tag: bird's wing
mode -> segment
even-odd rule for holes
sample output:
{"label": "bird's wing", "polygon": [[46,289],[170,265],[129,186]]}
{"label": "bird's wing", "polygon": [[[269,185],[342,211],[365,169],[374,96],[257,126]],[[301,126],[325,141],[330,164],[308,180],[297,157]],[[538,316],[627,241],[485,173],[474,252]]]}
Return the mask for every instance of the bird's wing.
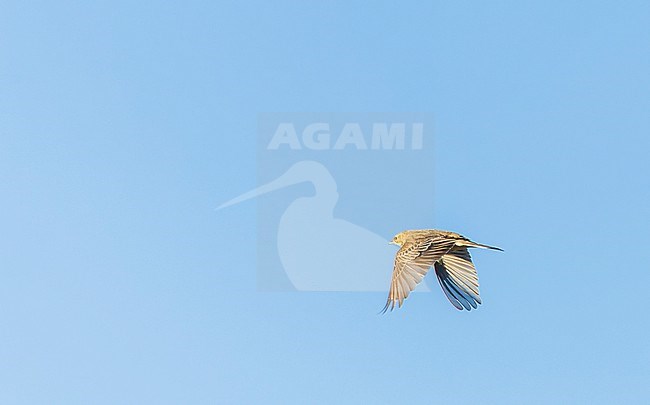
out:
{"label": "bird's wing", "polygon": [[435,271],[439,282],[445,294],[454,307],[460,310],[465,309],[469,311],[473,308],[476,309],[478,305],[482,303],[479,293],[478,275],[472,262],[470,254],[467,248],[457,246],[442,256],[441,260],[435,263]]}
{"label": "bird's wing", "polygon": [[455,241],[449,239],[437,237],[431,237],[420,240],[405,243],[396,254],[389,294],[386,304],[382,311],[383,314],[390,308],[391,312],[397,303],[401,307],[403,302],[422,280],[431,266],[445,254],[453,248]]}

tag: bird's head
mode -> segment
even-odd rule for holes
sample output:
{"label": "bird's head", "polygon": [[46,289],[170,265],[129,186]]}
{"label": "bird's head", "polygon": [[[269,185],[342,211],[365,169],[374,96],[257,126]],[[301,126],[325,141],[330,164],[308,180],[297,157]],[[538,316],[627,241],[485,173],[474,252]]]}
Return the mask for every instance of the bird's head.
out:
{"label": "bird's head", "polygon": [[397,234],[396,234],[391,241],[390,244],[394,244],[400,246],[400,247],[405,243],[406,239],[406,232],[401,232]]}

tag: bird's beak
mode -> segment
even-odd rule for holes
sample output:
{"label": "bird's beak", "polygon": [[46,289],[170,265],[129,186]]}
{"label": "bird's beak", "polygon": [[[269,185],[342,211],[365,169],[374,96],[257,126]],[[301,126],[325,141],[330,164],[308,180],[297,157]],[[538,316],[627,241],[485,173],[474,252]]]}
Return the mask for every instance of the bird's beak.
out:
{"label": "bird's beak", "polygon": [[391,242],[388,242],[388,244],[397,245],[397,243],[393,241],[389,241]]}
{"label": "bird's beak", "polygon": [[216,210],[220,210],[229,206],[234,205],[255,197],[298,183],[304,179],[295,179],[294,176],[289,176],[288,172],[266,184],[260,186],[220,205]]}

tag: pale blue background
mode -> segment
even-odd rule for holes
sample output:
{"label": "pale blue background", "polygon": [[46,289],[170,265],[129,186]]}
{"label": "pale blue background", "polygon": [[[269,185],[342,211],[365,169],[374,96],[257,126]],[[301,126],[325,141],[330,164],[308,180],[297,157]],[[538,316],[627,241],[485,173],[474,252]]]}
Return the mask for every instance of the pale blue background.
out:
{"label": "pale blue background", "polygon": [[[616,403],[647,400],[650,389],[649,284],[650,144],[650,8],[647,2],[437,2],[430,6],[392,2],[330,2],[319,5],[261,2],[101,2],[83,3],[3,2],[0,17],[0,400],[2,404],[229,403]],[[456,312],[440,293],[415,295],[400,312],[378,317],[385,293],[260,293],[255,290],[255,202],[234,207],[224,216],[212,208],[255,185],[256,113],[266,111],[432,111],[436,117],[436,225],[506,248],[506,252],[476,252],[485,305],[473,313]],[[380,224],[388,230],[403,224]]]}

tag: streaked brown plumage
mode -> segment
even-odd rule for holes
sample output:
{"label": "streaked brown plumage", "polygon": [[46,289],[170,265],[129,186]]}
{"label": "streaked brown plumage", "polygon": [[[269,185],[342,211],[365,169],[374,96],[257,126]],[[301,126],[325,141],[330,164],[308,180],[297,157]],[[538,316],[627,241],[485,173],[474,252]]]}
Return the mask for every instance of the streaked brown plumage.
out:
{"label": "streaked brown plumage", "polygon": [[502,249],[474,242],[457,233],[440,230],[431,229],[429,230],[408,230],[397,234],[390,243],[401,246],[395,257],[394,268],[388,298],[382,313],[393,309],[397,305],[401,307],[403,302],[422,280],[427,273],[430,267],[434,266],[437,278],[445,294],[454,307],[460,310],[467,310],[476,309],[478,305],[482,303],[479,293],[478,276],[467,248],[485,248],[503,251]]}

